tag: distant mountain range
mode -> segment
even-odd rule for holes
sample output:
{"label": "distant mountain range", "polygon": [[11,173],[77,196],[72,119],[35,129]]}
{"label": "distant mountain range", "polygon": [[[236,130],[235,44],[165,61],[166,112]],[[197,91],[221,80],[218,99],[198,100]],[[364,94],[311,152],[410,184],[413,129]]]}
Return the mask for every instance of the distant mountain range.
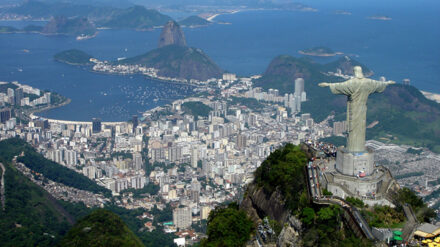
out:
{"label": "distant mountain range", "polygon": [[[440,152],[440,104],[425,98],[419,90],[412,86],[398,84],[388,86],[384,93],[371,95],[368,102],[367,125],[377,121],[375,126],[367,129],[367,138],[398,143],[427,147],[436,152]],[[362,66],[365,76],[372,75],[372,71],[354,59],[343,57],[334,62],[323,65],[306,58],[299,58],[283,55],[272,60],[262,77],[255,82],[255,86],[260,86],[266,89],[272,88],[280,90],[281,94],[294,92],[294,80],[300,77],[304,78],[308,101],[303,103],[302,111],[311,113],[315,121],[321,121],[329,115],[334,113],[337,121],[345,120],[346,106],[346,97],[334,95],[326,88],[318,87],[319,82],[337,82],[346,80],[328,73],[340,70],[345,74],[352,74],[352,68],[357,65]]]}
{"label": "distant mountain range", "polygon": [[0,16],[9,17],[31,19],[50,19],[61,16],[67,19],[80,17],[87,18],[95,23],[96,26],[100,28],[119,28],[142,29],[148,29],[157,26],[161,26],[171,19],[169,16],[162,14],[155,10],[147,9],[142,6],[134,6],[122,9],[106,6],[101,6],[78,4],[63,2],[48,3],[39,1],[29,0],[18,6],[3,9],[0,13]]}
{"label": "distant mountain range", "polygon": [[69,18],[62,16],[58,16],[51,19],[45,26],[29,25],[21,29],[9,26],[0,26],[0,33],[39,33],[49,35],[72,35],[79,36],[77,35],[90,36],[96,34],[97,30],[94,24],[90,22],[87,18],[83,17]]}

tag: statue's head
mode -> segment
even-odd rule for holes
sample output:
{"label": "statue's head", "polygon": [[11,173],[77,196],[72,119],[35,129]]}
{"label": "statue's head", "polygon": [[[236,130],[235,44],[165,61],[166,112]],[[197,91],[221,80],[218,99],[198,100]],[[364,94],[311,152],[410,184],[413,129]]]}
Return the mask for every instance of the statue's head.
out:
{"label": "statue's head", "polygon": [[355,77],[360,79],[363,78],[364,78],[363,71],[362,73],[362,68],[359,66],[355,66],[354,69],[354,75]]}

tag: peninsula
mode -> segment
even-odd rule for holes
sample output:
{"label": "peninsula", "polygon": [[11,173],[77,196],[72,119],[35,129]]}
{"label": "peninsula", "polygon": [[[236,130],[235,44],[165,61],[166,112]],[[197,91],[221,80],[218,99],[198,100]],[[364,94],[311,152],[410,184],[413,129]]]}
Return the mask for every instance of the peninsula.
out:
{"label": "peninsula", "polygon": [[72,65],[90,65],[93,63],[89,60],[94,57],[80,50],[74,49],[70,49],[72,50],[68,50],[60,52],[54,55],[54,59],[59,62],[66,63]]}

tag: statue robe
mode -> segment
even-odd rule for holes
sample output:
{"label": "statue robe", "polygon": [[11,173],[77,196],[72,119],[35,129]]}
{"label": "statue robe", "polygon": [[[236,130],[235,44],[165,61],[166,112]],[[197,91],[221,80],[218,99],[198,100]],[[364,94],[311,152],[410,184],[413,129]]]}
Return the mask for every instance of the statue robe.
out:
{"label": "statue robe", "polygon": [[365,150],[366,117],[368,96],[373,93],[380,93],[384,91],[387,85],[385,82],[372,80],[367,78],[354,78],[347,81],[339,83],[331,83],[330,87],[332,94],[342,94],[347,96],[347,122],[348,126],[347,129],[348,133],[347,148],[349,152],[364,152]]}

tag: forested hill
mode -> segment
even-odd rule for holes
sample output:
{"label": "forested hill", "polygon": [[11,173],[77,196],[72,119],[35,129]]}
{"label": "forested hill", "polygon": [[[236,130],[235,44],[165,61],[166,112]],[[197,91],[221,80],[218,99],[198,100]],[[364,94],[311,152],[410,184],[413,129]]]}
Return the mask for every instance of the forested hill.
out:
{"label": "forested hill", "polygon": [[201,50],[196,48],[174,45],[168,45],[154,50],[142,55],[130,58],[119,61],[120,64],[137,64],[144,65],[148,67],[153,67],[159,70],[158,74],[161,76],[190,79],[205,80],[212,78],[220,78],[223,70],[216,64]]}
{"label": "forested hill", "polygon": [[0,160],[4,165],[6,169],[5,176],[5,210],[0,210],[0,241],[2,246],[54,246],[74,222],[71,215],[65,211],[58,201],[40,187],[34,184],[27,178],[14,168],[12,167],[10,162],[5,162],[4,155],[4,141],[0,145]]}
{"label": "forested hill", "polygon": [[144,246],[137,236],[129,229],[119,216],[108,210],[102,209],[97,209],[87,216],[80,220],[71,228],[67,234],[57,246],[70,247],[78,247],[82,246],[95,247],[105,246],[134,247],[140,247]]}
{"label": "forested hill", "polygon": [[17,155],[24,154],[24,155],[17,158],[17,161],[24,163],[27,167],[36,172],[43,174],[43,176],[51,180],[71,187],[96,193],[101,193],[107,196],[111,196],[111,191],[98,185],[93,181],[83,175],[52,161],[45,158],[40,154],[36,152],[34,148],[24,141],[17,138],[12,138],[0,142],[0,161],[9,162]]}
{"label": "forested hill", "polygon": [[[440,152],[440,104],[427,99],[415,87],[397,84],[388,86],[384,93],[371,95],[368,102],[367,125],[377,121],[376,125],[372,128],[367,129],[367,137],[371,139],[379,139],[383,141],[391,141],[396,143],[427,147],[436,152]],[[315,121],[321,121],[329,115],[334,112],[337,120],[344,120],[346,109],[346,97],[332,94],[328,88],[322,88],[317,85],[321,82],[338,82],[346,80],[327,73],[334,72],[339,69],[345,73],[357,65],[363,66],[364,75],[373,73],[367,67],[352,59],[341,58],[335,62],[323,65],[306,58],[299,58],[283,55],[273,59],[262,77],[255,82],[255,86],[260,86],[266,89],[272,88],[280,90],[281,94],[294,92],[294,80],[300,77],[304,78],[308,101],[303,103],[302,111],[311,113]]]}

